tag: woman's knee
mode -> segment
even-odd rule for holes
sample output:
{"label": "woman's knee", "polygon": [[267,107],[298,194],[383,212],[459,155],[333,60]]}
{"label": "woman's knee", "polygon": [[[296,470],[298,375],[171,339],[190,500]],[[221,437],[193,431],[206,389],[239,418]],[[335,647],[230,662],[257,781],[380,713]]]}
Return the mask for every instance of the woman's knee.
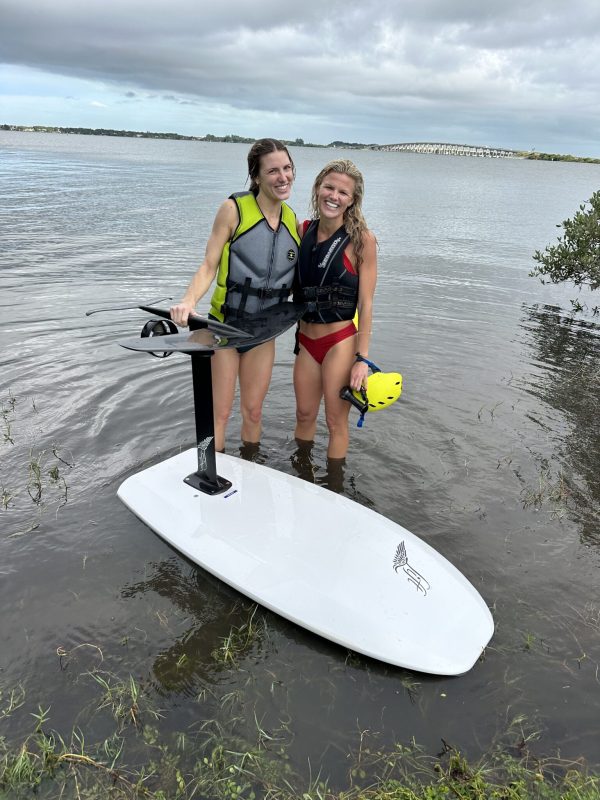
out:
{"label": "woman's knee", "polygon": [[214,407],[214,418],[215,424],[223,427],[227,426],[231,413],[231,407]]}
{"label": "woman's knee", "polygon": [[224,426],[226,426],[230,418],[233,407],[233,397],[230,402],[228,398],[219,395],[218,399],[213,397],[213,414],[215,423]]}
{"label": "woman's knee", "polygon": [[251,424],[256,425],[260,424],[262,419],[262,402],[258,403],[244,404],[241,407],[242,418]]}
{"label": "woman's knee", "polygon": [[325,416],[326,424],[330,435],[333,435],[347,432],[348,428],[348,414],[340,414],[326,410]]}
{"label": "woman's knee", "polygon": [[318,413],[318,407],[316,410],[311,407],[304,407],[300,405],[297,405],[296,410],[296,420],[298,424],[303,425],[307,425],[312,424],[316,421]]}

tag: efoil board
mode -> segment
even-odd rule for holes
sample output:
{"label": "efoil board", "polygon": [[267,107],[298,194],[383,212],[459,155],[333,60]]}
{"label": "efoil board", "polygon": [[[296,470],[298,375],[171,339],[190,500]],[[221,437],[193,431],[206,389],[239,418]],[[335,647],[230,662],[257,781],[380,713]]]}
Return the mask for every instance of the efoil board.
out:
{"label": "efoil board", "polygon": [[411,532],[377,513],[331,491],[267,467],[217,452],[217,472],[232,481],[232,489],[212,497],[187,485],[182,479],[197,467],[197,450],[190,449],[125,479],[117,495],[134,514],[185,556],[235,589],[283,617],[341,646],[389,664],[431,674],[456,675],[466,672],[476,663],[495,630],[489,609],[477,591],[451,563]]}

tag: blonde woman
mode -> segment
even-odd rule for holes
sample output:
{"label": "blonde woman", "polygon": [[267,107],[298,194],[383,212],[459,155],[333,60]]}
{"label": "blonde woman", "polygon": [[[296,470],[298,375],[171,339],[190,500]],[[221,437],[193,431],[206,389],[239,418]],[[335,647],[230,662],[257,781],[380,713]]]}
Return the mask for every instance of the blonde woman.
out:
{"label": "blonde woman", "polygon": [[[340,389],[346,384],[357,390],[366,385],[368,366],[361,358],[368,358],[374,294],[377,274],[376,238],[367,227],[361,210],[364,191],[363,175],[350,160],[340,159],[328,163],[315,179],[311,201],[313,218],[301,226],[302,239],[300,248],[295,299],[308,302],[308,310],[299,325],[297,354],[294,369],[294,385],[296,396],[296,439],[300,442],[311,442],[314,438],[320,403],[324,399],[326,423],[329,433],[327,456],[330,461],[344,460],[349,444],[348,419],[350,405],[339,397]],[[358,332],[353,321],[357,309],[359,321]]]}

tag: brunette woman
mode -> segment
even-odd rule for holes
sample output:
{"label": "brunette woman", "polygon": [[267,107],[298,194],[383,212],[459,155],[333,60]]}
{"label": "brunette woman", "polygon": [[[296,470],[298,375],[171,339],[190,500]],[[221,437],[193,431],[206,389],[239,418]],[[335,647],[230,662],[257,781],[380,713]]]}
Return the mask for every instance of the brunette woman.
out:
{"label": "brunette woman", "polygon": [[[235,325],[237,319],[287,299],[290,293],[297,264],[299,239],[295,215],[285,201],[289,198],[295,176],[294,163],[285,145],[274,139],[261,139],[254,143],[248,154],[249,191],[232,194],[218,209],[207,245],[204,259],[180,302],[170,308],[172,320],[178,325],[186,325],[189,315],[217,278],[211,302],[211,314],[215,319]],[[217,450],[224,450],[226,429],[233,405],[236,383],[239,378],[242,423],[241,438],[245,444],[258,444],[261,433],[262,406],[270,383],[275,351],[274,340],[251,348],[228,349],[215,352],[212,363],[215,446]]]}

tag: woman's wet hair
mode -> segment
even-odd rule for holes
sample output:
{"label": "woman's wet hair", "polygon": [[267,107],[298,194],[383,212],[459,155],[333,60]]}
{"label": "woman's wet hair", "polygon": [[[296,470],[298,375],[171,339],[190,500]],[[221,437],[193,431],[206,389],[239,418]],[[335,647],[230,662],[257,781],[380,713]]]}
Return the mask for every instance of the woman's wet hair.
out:
{"label": "woman's wet hair", "polygon": [[248,176],[250,180],[250,190],[256,197],[260,188],[257,182],[260,170],[262,156],[275,152],[286,152],[292,166],[294,178],[295,178],[295,166],[287,147],[280,140],[269,138],[264,138],[256,141],[251,147],[247,157],[248,165]]}
{"label": "woman's wet hair", "polygon": [[353,201],[344,213],[344,226],[351,239],[356,259],[356,264],[359,268],[362,262],[363,242],[363,233],[368,230],[367,225],[362,213],[362,203],[364,195],[364,179],[362,174],[353,162],[347,159],[337,159],[328,163],[317,176],[313,186],[311,200],[311,215],[314,219],[319,217],[318,202],[318,193],[321,185],[327,176],[332,173],[345,174],[354,180]]}

